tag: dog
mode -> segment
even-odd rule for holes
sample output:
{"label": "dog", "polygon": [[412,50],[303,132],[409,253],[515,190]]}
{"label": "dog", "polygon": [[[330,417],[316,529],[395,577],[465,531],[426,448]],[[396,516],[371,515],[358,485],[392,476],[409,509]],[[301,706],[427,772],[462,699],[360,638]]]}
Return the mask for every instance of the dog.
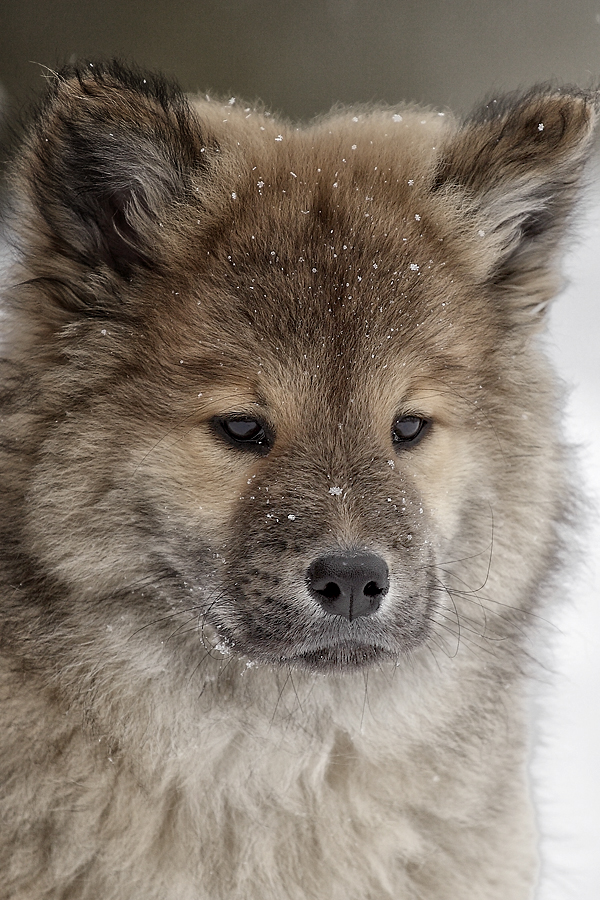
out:
{"label": "dog", "polygon": [[1,417],[1,897],[9,900],[526,900],[537,878],[536,832],[526,773],[528,742],[525,691],[539,611],[556,590],[574,516],[567,443],[561,429],[560,392],[539,340],[547,306],[561,285],[558,258],[589,153],[598,106],[596,94],[546,86],[488,101],[465,120],[417,106],[340,109],[301,128],[235,100],[188,99],[169,81],[115,61],[71,66],[55,76],[9,172],[12,271],[5,277]]}

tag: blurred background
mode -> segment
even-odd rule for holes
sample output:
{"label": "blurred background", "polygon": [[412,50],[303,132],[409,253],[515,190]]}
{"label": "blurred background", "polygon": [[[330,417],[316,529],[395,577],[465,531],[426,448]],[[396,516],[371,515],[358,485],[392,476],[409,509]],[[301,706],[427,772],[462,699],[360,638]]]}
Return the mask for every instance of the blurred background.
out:
{"label": "blurred background", "polygon": [[171,0],[167,2],[143,0],[2,0],[0,7],[0,79],[10,99],[20,103],[40,88],[45,70],[81,56],[116,55],[176,75],[186,90],[205,90],[263,100],[270,107],[292,117],[310,117],[338,102],[414,100],[463,111],[491,90],[511,88],[553,78],[586,86],[598,82],[600,74],[600,0],[339,0]]}
{"label": "blurred background", "polygon": [[[184,89],[259,100],[287,117],[306,120],[338,103],[411,100],[461,112],[488,95],[549,80],[588,87],[600,85],[600,0],[289,0],[101,0],[0,0],[0,79],[3,120],[15,124],[42,89],[49,71],[80,57],[117,56],[177,77]],[[570,578],[570,599],[554,620],[554,664],[536,687],[534,704],[537,739],[532,765],[543,838],[544,871],[538,900],[598,900],[600,894],[600,604],[597,597],[600,580],[600,516],[592,511],[583,564]],[[572,391],[565,426],[569,439],[580,445],[580,463],[590,499],[600,508],[600,210],[600,173],[592,171],[588,198],[576,220],[566,263],[567,285],[553,310],[547,339],[550,351]]]}

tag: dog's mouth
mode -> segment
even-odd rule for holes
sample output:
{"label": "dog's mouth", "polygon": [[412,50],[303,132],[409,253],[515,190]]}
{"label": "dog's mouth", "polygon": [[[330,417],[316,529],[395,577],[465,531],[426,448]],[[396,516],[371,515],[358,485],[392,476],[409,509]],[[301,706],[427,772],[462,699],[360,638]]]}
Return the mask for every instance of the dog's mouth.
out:
{"label": "dog's mouth", "polygon": [[289,667],[324,673],[362,669],[397,660],[402,653],[398,650],[394,651],[390,648],[362,641],[340,641],[335,643],[308,645],[306,641],[297,646],[287,646],[285,649],[275,646],[269,648],[264,646],[256,647],[251,644],[224,640],[218,645],[219,649],[227,654],[245,657],[253,663],[275,667]]}
{"label": "dog's mouth", "polygon": [[317,647],[311,650],[307,649],[279,660],[279,664],[284,664],[313,671],[325,672],[361,669],[377,665],[390,660],[395,662],[399,655],[383,647],[370,644],[343,642],[336,645],[332,645]]}
{"label": "dog's mouth", "polygon": [[405,615],[393,621],[365,619],[349,622],[340,616],[318,621],[297,622],[284,628],[273,628],[272,623],[238,622],[232,627],[221,623],[217,626],[219,639],[218,648],[226,654],[245,658],[258,664],[299,668],[319,672],[328,672],[360,669],[396,661],[407,655],[425,640],[429,632],[429,616],[424,614]]}

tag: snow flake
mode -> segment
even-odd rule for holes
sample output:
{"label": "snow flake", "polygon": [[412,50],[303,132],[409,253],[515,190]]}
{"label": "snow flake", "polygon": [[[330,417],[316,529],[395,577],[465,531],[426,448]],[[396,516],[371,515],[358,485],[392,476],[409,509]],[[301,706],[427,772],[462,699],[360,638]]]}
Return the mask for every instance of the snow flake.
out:
{"label": "snow flake", "polygon": [[540,132],[544,130],[544,125],[543,123],[539,123],[538,126],[538,131],[540,131]]}
{"label": "snow flake", "polygon": [[342,488],[341,488],[337,486],[332,486],[329,490],[328,492],[333,496],[341,496],[343,492],[342,493]]}
{"label": "snow flake", "polygon": [[392,120],[395,122],[401,122],[402,120],[402,116],[399,114],[393,114],[392,116]]}
{"label": "snow flake", "polygon": [[419,265],[414,263],[411,263],[409,267],[411,271],[419,272]]}
{"label": "snow flake", "polygon": [[280,133],[275,139],[275,141],[279,142],[283,141],[283,137]]}

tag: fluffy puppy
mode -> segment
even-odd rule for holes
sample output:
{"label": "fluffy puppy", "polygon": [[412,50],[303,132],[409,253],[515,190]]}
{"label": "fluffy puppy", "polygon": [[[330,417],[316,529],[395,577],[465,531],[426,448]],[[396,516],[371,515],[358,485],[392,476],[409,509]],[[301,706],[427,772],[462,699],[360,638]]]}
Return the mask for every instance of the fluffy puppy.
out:
{"label": "fluffy puppy", "polygon": [[164,79],[112,64],[84,64],[58,74],[11,170],[12,228],[17,258],[4,292],[6,344],[1,365],[0,632],[0,866],[5,900],[526,900],[536,878],[535,836],[525,773],[527,742],[522,699],[531,629],[551,587],[571,502],[555,381],[536,338],[558,284],[557,258],[596,120],[596,95],[545,88],[489,102],[465,121],[417,107],[350,109],[299,129],[237,102],[190,101]]}

